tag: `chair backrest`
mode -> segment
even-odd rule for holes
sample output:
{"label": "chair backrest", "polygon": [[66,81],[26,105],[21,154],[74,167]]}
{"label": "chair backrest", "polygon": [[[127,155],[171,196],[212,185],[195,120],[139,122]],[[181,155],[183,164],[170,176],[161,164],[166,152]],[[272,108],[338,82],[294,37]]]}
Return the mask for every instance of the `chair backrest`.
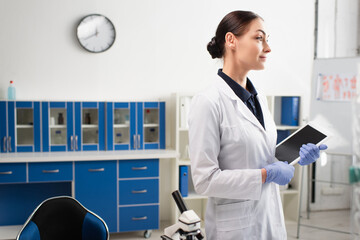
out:
{"label": "chair backrest", "polygon": [[47,199],[37,207],[24,225],[23,229],[18,234],[17,240],[69,240],[73,239],[80,240],[107,240],[109,236],[108,230],[105,222],[101,218],[84,207],[78,201],[71,197],[64,196]]}

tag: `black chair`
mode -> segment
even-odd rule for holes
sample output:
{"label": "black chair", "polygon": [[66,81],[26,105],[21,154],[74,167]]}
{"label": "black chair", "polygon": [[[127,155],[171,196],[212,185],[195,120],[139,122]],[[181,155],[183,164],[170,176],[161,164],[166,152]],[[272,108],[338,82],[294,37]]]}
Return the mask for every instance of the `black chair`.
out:
{"label": "black chair", "polygon": [[19,240],[109,240],[109,232],[106,223],[97,215],[87,209],[76,200],[74,198],[66,196],[56,197],[50,198],[42,202],[34,211],[28,219],[19,233],[16,239]]}

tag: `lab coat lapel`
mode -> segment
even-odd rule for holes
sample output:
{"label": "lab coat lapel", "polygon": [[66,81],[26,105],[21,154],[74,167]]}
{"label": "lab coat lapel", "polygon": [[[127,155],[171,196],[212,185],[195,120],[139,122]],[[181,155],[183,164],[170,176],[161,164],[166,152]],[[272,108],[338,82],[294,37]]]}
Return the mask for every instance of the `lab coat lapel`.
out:
{"label": "lab coat lapel", "polygon": [[243,101],[239,98],[225,81],[219,76],[218,77],[216,83],[216,84],[221,91],[231,99],[236,102],[236,106],[238,111],[237,112],[240,116],[244,116],[247,120],[257,127],[262,131],[264,131],[263,127],[255,116],[248,108]]}

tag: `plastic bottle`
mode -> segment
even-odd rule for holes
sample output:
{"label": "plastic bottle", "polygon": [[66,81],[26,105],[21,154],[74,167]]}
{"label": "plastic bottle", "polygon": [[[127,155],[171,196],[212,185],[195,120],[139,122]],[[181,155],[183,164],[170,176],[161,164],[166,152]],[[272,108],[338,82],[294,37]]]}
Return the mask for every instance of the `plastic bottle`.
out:
{"label": "plastic bottle", "polygon": [[15,100],[16,98],[16,91],[14,85],[14,83],[11,79],[10,84],[8,88],[8,100]]}

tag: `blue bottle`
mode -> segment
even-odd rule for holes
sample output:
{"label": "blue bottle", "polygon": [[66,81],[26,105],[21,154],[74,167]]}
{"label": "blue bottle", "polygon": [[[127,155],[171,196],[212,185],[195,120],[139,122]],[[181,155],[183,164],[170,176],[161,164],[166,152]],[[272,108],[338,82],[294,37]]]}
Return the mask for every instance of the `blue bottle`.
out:
{"label": "blue bottle", "polygon": [[15,100],[16,98],[16,92],[13,81],[11,79],[10,84],[8,88],[8,100]]}

